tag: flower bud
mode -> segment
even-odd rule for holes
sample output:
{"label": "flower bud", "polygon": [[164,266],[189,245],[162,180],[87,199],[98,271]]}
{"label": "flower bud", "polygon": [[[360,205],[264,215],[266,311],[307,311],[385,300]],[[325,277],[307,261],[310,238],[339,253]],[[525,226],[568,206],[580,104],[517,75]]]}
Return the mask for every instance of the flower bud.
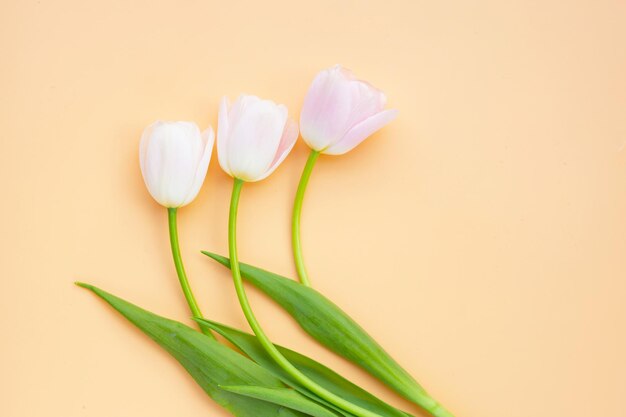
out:
{"label": "flower bud", "polygon": [[145,129],[142,135],[140,145],[140,166],[145,183],[152,197],[160,204],[169,208],[175,208],[183,206],[191,202],[197,195],[205,179],[211,156],[214,140],[214,133],[211,127],[201,133],[196,124],[191,122],[169,122],[157,121]]}
{"label": "flower bud", "polygon": [[332,68],[321,71],[314,80],[307,93],[301,113],[300,122],[301,133],[305,142],[313,149],[322,153],[332,155],[339,155],[348,152],[397,116],[397,110],[383,110],[386,103],[386,96],[379,90],[364,81],[359,80],[348,70],[338,65]]}
{"label": "flower bud", "polygon": [[218,160],[223,170],[233,177],[250,182],[261,180],[270,175],[286,157],[293,147],[298,136],[298,127],[296,122],[288,118],[288,112],[286,107],[267,100],[263,100],[258,97],[249,95],[242,95],[230,106],[227,97],[223,98],[220,106],[218,122],[217,144]]}

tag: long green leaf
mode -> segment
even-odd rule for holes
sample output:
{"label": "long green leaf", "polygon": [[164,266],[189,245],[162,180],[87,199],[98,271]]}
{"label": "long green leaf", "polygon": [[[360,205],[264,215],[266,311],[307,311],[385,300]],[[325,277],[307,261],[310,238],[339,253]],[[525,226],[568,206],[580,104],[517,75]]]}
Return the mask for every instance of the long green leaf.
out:
{"label": "long green leaf", "polygon": [[[239,263],[243,278],[250,282],[266,294],[286,310],[306,332],[323,345],[358,365],[406,398],[423,406],[432,407],[433,400],[429,398],[425,391],[406,370],[401,367],[367,332],[335,304],[316,290],[284,277],[244,263]],[[206,255],[230,269],[230,262],[228,258],[210,252],[202,251]]]}
{"label": "long green leaf", "polygon": [[304,413],[316,417],[338,417],[337,414],[318,404],[294,390],[287,388],[271,388],[255,386],[219,386],[223,390],[244,396],[272,402]]}
{"label": "long green leaf", "polygon": [[281,389],[285,387],[280,380],[271,373],[247,358],[212,339],[178,322],[158,316],[91,285],[80,283],[76,284],[90,290],[104,300],[168,352],[180,363],[211,398],[238,417],[297,417],[303,415],[299,412],[286,408],[282,405],[247,396],[240,395],[220,389],[219,386],[240,385],[260,386],[271,389]]}
{"label": "long green leaf", "polygon": [[[310,358],[289,349],[276,345],[279,351],[297,368],[308,377],[321,386],[349,401],[384,417],[407,417],[407,414],[384,402],[358,386],[354,384],[332,370]],[[249,334],[213,321],[199,319],[199,321],[225,338],[253,360],[275,375],[288,385],[296,389],[301,393],[317,400],[328,406],[332,406],[310,393],[307,389],[303,387],[273,361],[254,335]]]}

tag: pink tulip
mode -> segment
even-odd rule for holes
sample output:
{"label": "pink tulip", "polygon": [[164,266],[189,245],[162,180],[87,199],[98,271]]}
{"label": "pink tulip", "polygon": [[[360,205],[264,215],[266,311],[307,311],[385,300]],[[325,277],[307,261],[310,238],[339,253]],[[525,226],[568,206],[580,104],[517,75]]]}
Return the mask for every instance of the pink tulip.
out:
{"label": "pink tulip", "polygon": [[306,143],[313,149],[324,154],[339,155],[348,152],[392,120],[397,116],[397,110],[383,110],[386,103],[386,96],[379,90],[364,81],[359,80],[348,70],[338,65],[329,69],[324,70],[317,75],[309,89],[305,99],[300,118],[301,133]]}
{"label": "pink tulip", "polygon": [[217,148],[219,163],[223,170],[233,177],[249,182],[257,181],[265,178],[271,174],[286,157],[293,147],[298,136],[298,127],[296,122],[288,118],[288,112],[286,107],[267,100],[263,100],[258,97],[249,95],[241,95],[230,107],[227,97],[223,98],[220,107],[218,121]]}

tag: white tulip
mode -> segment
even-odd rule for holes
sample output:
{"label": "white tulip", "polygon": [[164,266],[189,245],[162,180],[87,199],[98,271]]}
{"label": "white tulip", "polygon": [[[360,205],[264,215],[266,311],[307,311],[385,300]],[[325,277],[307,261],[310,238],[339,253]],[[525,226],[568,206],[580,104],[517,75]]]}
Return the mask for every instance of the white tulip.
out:
{"label": "white tulip", "polygon": [[142,135],[140,145],[140,166],[145,183],[152,197],[160,204],[169,208],[177,208],[189,204],[197,195],[205,179],[212,152],[214,140],[214,133],[211,127],[201,133],[197,125],[191,122],[169,122],[157,121],[145,129]]}
{"label": "white tulip", "polygon": [[296,122],[288,118],[288,112],[286,107],[267,100],[263,100],[258,97],[249,95],[242,95],[230,106],[226,96],[222,100],[219,112],[217,142],[217,148],[219,163],[223,170],[233,177],[250,182],[261,180],[270,175],[286,157],[293,147],[298,136],[298,127]]}

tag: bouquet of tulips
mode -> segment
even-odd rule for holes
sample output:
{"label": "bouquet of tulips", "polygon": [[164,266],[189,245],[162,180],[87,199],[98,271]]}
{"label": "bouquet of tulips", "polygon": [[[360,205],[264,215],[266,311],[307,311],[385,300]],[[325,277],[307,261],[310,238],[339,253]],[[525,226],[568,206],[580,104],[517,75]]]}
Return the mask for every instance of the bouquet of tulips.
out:
{"label": "bouquet of tulips", "polygon": [[[212,399],[238,417],[286,417],[307,415],[317,417],[406,417],[411,415],[390,405],[314,360],[287,348],[272,344],[250,306],[243,280],[255,286],[283,308],[316,341],[361,367],[401,395],[436,417],[452,417],[451,413],[429,395],[365,330],[329,299],[312,288],[303,259],[300,235],[300,216],[304,194],[313,168],[320,154],[335,155],[345,154],[396,117],[397,110],[385,110],[386,96],[366,82],[357,79],[346,69],[337,66],[318,73],[307,93],[301,113],[300,130],[303,139],[311,149],[295,197],[292,222],[293,253],[299,280],[292,280],[239,261],[236,230],[238,205],[244,184],[267,178],[289,154],[299,135],[298,123],[289,118],[286,107],[254,96],[242,95],[231,105],[226,97],[221,101],[218,118],[217,149],[219,164],[233,179],[228,228],[229,258],[208,251],[203,253],[231,270],[235,288],[242,311],[254,334],[246,333],[205,318],[196,301],[188,280],[179,248],[177,225],[177,210],[194,200],[205,179],[216,135],[210,127],[202,133],[193,122],[155,122],[144,131],[140,144],[140,166],[147,188],[156,201],[167,208],[172,255],[181,288],[200,331],[156,315],[89,284],[77,283],[100,297],[173,356],[181,364]],[[238,348],[238,352],[220,343],[214,335],[219,334]]]}

